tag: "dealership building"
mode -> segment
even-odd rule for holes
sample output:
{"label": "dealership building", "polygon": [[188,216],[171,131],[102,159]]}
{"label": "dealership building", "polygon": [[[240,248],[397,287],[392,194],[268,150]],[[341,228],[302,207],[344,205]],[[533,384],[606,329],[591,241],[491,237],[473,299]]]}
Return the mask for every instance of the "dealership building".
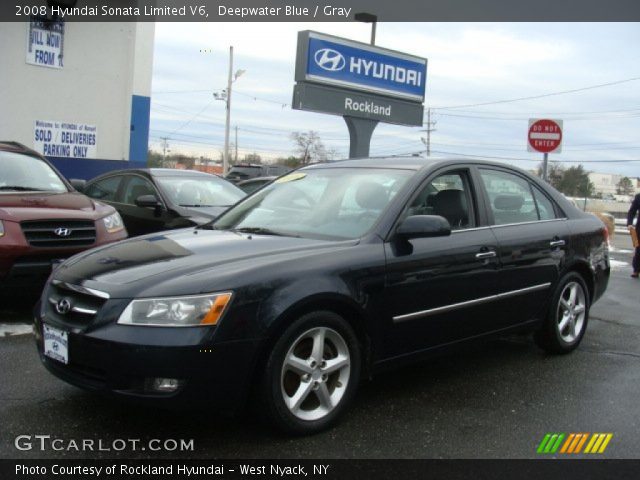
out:
{"label": "dealership building", "polygon": [[2,114],[0,118],[0,140],[19,142],[42,153],[68,178],[88,178],[113,169],[146,165],[149,131],[150,100],[155,23],[95,22],[68,22],[33,19],[29,22],[3,23],[0,29],[0,43],[3,53],[3,73],[0,77],[0,91],[2,95]]}

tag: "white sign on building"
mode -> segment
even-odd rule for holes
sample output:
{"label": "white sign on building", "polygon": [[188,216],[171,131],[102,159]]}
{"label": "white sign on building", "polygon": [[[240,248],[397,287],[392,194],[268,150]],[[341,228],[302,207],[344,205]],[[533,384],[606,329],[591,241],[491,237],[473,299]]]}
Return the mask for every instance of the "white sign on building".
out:
{"label": "white sign on building", "polygon": [[26,62],[29,64],[59,69],[63,68],[64,23],[63,21],[46,22],[32,18],[29,24],[27,32],[27,41]]}
{"label": "white sign on building", "polygon": [[48,121],[36,120],[34,124],[34,149],[45,156],[53,157],[74,158],[88,158],[93,159],[97,158],[97,127],[94,125],[53,121]]}

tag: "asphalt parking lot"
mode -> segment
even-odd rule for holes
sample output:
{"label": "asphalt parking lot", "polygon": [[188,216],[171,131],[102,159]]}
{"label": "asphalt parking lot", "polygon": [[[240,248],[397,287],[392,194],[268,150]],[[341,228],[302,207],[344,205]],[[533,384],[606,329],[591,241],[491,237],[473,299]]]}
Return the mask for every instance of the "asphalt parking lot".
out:
{"label": "asphalt parking lot", "polygon": [[[250,415],[232,419],[219,417],[215,411],[176,413],[136,406],[87,394],[53,377],[40,365],[28,326],[32,298],[20,299],[0,309],[0,458],[179,458],[487,458],[536,458],[536,449],[546,432],[610,432],[614,436],[602,458],[640,458],[640,316],[638,312],[640,283],[629,278],[632,251],[629,235],[617,235],[612,253],[612,278],[606,295],[593,307],[587,333],[580,348],[568,356],[547,356],[526,337],[512,337],[468,348],[463,352],[381,375],[363,385],[352,408],[335,429],[307,438],[288,438],[273,431]],[[46,435],[67,440],[100,439],[109,445],[116,439],[193,439],[193,451],[156,452],[141,450],[75,452],[34,449],[20,452],[13,444],[18,435]]]}

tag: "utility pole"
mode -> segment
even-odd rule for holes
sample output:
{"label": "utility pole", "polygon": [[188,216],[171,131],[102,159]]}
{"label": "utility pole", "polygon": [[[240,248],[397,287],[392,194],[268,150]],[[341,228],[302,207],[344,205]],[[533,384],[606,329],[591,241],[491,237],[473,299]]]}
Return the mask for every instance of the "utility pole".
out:
{"label": "utility pole", "polygon": [[236,124],[235,129],[235,162],[237,165],[238,159],[238,127]]}
{"label": "utility pole", "polygon": [[240,76],[245,73],[245,70],[240,69],[233,74],[233,46],[230,46],[229,63],[228,82],[227,89],[220,92],[214,92],[214,98],[217,100],[225,101],[226,112],[225,131],[225,139],[223,155],[223,175],[227,175],[229,168],[229,146],[230,124],[231,97],[232,91],[232,83]]}
{"label": "utility pole", "polygon": [[229,169],[229,138],[230,116],[232,85],[233,81],[232,77],[233,67],[233,46],[230,46],[229,62],[228,81],[226,96],[226,113],[225,134],[225,138],[223,162],[223,176],[227,174]]}
{"label": "utility pole", "polygon": [[430,142],[431,132],[436,131],[435,126],[437,123],[437,121],[431,121],[431,108],[427,108],[427,120],[426,124],[428,129],[422,131],[427,132],[427,138],[422,137],[421,140],[425,145],[427,149],[427,156],[430,156],[431,151],[430,147],[431,141]]}
{"label": "utility pole", "polygon": [[162,142],[163,158],[163,165],[166,161],[166,156],[167,152],[170,152],[168,141],[170,139],[167,137],[161,137]]}

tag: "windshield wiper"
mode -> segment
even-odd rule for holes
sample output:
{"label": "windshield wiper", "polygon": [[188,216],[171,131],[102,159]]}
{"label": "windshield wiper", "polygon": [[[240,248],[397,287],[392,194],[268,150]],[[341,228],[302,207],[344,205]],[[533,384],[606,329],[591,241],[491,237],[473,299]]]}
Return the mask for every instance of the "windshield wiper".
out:
{"label": "windshield wiper", "polygon": [[195,207],[193,208],[202,207],[213,207],[213,205],[197,204],[179,204],[180,207]]}
{"label": "windshield wiper", "polygon": [[246,233],[263,235],[284,236],[300,238],[298,235],[275,231],[267,228],[259,227],[243,227],[235,229],[231,229],[231,231],[241,233]]}
{"label": "windshield wiper", "polygon": [[47,191],[44,189],[29,187],[14,185],[3,185],[5,186],[0,186],[0,190],[6,190],[25,191]]}

